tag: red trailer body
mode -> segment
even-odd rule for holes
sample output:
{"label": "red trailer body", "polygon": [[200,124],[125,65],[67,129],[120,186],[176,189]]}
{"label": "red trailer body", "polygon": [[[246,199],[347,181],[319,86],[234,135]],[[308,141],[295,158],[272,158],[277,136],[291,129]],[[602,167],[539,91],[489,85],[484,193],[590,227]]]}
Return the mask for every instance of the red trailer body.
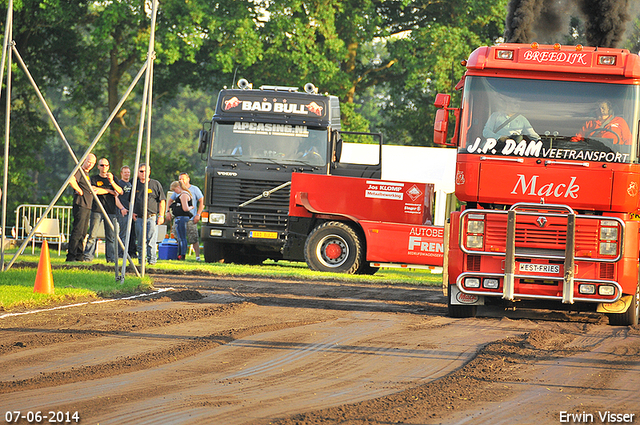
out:
{"label": "red trailer body", "polygon": [[[456,317],[475,316],[477,304],[500,302],[510,307],[523,306],[607,312],[612,324],[637,324],[640,311],[638,276],[639,232],[638,218],[640,178],[638,123],[640,119],[640,57],[622,49],[597,49],[579,46],[542,46],[534,45],[506,44],[480,48],[473,52],[466,63],[467,70],[459,88],[463,88],[461,108],[448,108],[449,95],[438,95],[435,140],[441,144],[458,146],[455,194],[464,207],[450,216],[451,236],[448,253],[448,281],[449,313]],[[456,130],[451,144],[446,141],[449,114],[452,110],[456,118]]]}
{"label": "red trailer body", "polygon": [[381,263],[390,264],[434,267],[443,265],[443,227],[431,225],[434,190],[432,184],[380,180],[374,179],[293,173],[289,210],[289,226],[285,251],[285,258],[304,260],[315,270],[357,273],[372,273]]}

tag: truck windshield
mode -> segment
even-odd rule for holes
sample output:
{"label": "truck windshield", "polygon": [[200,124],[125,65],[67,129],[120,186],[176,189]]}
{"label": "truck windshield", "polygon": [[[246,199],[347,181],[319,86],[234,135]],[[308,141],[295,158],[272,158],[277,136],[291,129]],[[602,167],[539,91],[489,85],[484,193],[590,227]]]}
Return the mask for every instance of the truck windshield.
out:
{"label": "truck windshield", "polygon": [[301,163],[320,166],[326,164],[328,133],[327,129],[315,129],[302,125],[248,122],[218,123],[213,128],[212,159],[227,159],[232,158],[247,162]]}
{"label": "truck windshield", "polygon": [[564,161],[570,160],[604,162],[629,163],[636,160],[639,111],[639,87],[631,85],[612,84],[468,76],[465,82],[461,128],[460,153],[520,157],[533,157],[551,160]]}

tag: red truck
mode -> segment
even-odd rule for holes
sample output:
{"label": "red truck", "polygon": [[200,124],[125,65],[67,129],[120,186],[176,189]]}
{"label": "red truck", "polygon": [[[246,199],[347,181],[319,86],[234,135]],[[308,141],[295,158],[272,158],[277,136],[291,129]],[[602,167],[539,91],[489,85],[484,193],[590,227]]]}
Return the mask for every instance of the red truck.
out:
{"label": "red truck", "polygon": [[434,268],[443,264],[443,245],[444,227],[431,225],[434,194],[433,184],[391,181],[378,179],[292,173],[287,238],[283,251],[284,257],[291,260],[306,261],[312,270],[365,274],[373,274],[382,266],[389,267]]}
{"label": "red truck", "polygon": [[[640,119],[640,58],[626,50],[577,46],[543,45],[504,44],[476,49],[464,63],[467,72],[456,88],[462,89],[461,107],[449,107],[450,95],[438,94],[434,141],[439,144],[458,147],[455,194],[463,207],[450,215],[451,237],[448,244],[448,286],[449,314],[454,317],[474,317],[478,304],[502,304],[509,308],[522,307],[604,312],[612,325],[636,325],[640,314],[639,272],[640,172],[638,141],[638,126]],[[449,118],[452,112],[456,120],[452,139],[448,141]]]}

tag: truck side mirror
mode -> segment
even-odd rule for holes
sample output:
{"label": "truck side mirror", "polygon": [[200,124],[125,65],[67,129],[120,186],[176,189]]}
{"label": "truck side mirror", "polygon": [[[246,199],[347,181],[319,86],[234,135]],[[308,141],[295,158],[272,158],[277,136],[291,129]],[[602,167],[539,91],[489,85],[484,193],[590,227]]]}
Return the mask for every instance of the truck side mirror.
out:
{"label": "truck side mirror", "polygon": [[[434,104],[439,109],[436,111],[434,127],[434,137],[433,141],[435,145],[456,146],[458,142],[457,136],[460,110],[459,108],[449,108],[451,97],[451,95],[439,93],[436,97]],[[447,138],[449,125],[449,112],[453,110],[456,120],[456,127],[453,138],[451,142],[447,142]]]}
{"label": "truck side mirror", "polygon": [[450,105],[451,95],[447,94],[440,93],[436,95],[436,100],[435,98],[434,105],[438,108],[446,108]]}
{"label": "truck side mirror", "polygon": [[330,161],[335,163],[340,162],[342,147],[342,139],[338,130],[332,130],[331,135],[331,151],[332,149]]}
{"label": "truck side mirror", "polygon": [[447,145],[447,139],[449,120],[449,111],[445,109],[438,109],[436,112],[434,128],[434,136],[433,143],[439,145]]}
{"label": "truck side mirror", "polygon": [[341,155],[343,143],[343,141],[341,138],[337,138],[336,140],[335,151],[335,162],[340,162]]}
{"label": "truck side mirror", "polygon": [[206,150],[208,144],[209,136],[209,132],[205,130],[200,130],[199,135],[198,153],[204,153]]}

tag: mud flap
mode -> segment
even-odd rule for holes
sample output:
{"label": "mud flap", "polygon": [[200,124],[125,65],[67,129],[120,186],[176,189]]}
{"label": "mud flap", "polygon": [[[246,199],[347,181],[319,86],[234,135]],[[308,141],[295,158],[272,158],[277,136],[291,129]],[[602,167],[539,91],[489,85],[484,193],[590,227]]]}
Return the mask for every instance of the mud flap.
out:
{"label": "mud flap", "polygon": [[468,294],[462,293],[456,285],[449,285],[449,291],[451,291],[451,296],[450,301],[452,305],[484,305],[484,296],[481,296],[473,294]]}
{"label": "mud flap", "polygon": [[617,313],[615,314],[625,313],[631,305],[633,299],[633,295],[624,295],[617,301],[613,303],[598,303],[596,311],[599,313]]}

